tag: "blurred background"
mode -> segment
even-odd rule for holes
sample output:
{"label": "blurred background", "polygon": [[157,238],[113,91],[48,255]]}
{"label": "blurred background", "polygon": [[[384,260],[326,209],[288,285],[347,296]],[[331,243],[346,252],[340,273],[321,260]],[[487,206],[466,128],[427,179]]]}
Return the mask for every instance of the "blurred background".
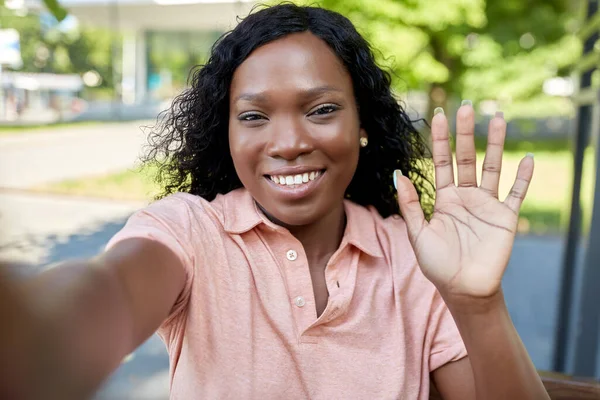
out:
{"label": "blurred background", "polygon": [[[393,72],[394,89],[413,118],[430,118],[433,108],[442,105],[451,116],[464,98],[472,100],[479,116],[476,132],[478,150],[483,154],[488,121],[500,109],[509,122],[501,194],[507,194],[520,160],[527,152],[535,152],[536,170],[519,222],[519,234],[503,285],[511,315],[538,369],[600,379],[600,186],[597,181],[600,122],[600,19],[599,0],[323,0],[304,3],[319,4],[348,16],[374,47],[380,64]],[[140,169],[137,161],[145,142],[144,130],[186,85],[190,70],[205,61],[217,37],[235,26],[236,18],[246,16],[257,2],[247,0],[0,0],[0,257],[25,270],[68,258],[95,256],[133,211],[149,203],[156,192],[152,169]],[[125,360],[98,395],[98,399],[168,399],[168,360],[162,343],[155,336]]]}

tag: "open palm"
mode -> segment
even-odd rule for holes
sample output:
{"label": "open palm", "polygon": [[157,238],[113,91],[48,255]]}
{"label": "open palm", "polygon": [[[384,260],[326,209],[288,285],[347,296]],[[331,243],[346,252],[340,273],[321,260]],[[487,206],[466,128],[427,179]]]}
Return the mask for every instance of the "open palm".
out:
{"label": "open palm", "polygon": [[435,114],[432,123],[433,157],[436,179],[436,199],[434,213],[430,221],[426,221],[419,203],[417,193],[410,180],[405,177],[397,176],[398,195],[400,208],[407,225],[410,240],[423,273],[444,295],[474,298],[482,298],[494,295],[500,290],[501,280],[509,260],[516,231],[519,210],[533,174],[533,158],[528,156],[521,161],[515,182],[508,196],[503,202],[498,199],[498,190],[506,128],[506,123],[500,113],[490,122],[486,154],[483,166],[481,184],[477,185],[476,156],[474,141],[474,111],[471,105],[462,105],[457,114],[456,157],[458,183],[455,183],[447,120],[443,113]]}

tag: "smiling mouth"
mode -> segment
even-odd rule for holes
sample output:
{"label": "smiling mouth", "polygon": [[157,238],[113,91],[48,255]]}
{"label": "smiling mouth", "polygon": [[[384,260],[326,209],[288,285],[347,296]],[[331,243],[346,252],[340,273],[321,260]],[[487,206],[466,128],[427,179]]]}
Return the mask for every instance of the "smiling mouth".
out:
{"label": "smiling mouth", "polygon": [[317,179],[323,174],[325,170],[315,170],[317,171],[306,172],[301,174],[289,175],[265,175],[266,178],[283,187],[297,187],[308,183]]}

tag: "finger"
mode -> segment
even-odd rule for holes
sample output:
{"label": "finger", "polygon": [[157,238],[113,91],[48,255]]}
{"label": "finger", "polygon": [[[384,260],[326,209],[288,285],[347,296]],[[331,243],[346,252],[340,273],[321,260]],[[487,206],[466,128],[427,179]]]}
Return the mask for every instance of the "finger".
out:
{"label": "finger", "polygon": [[399,206],[402,216],[405,221],[410,239],[413,244],[414,242],[423,228],[427,223],[415,188],[411,181],[407,177],[403,176],[400,170],[396,170],[394,173],[394,184],[397,189]]}
{"label": "finger", "polygon": [[442,108],[436,108],[432,123],[432,152],[435,169],[436,187],[436,191],[454,184],[454,175],[452,163],[452,154],[449,139],[448,128],[448,124]]}
{"label": "finger", "polygon": [[481,188],[491,193],[494,197],[498,198],[499,183],[502,165],[502,160],[504,144],[506,133],[506,125],[502,112],[497,112],[495,117],[490,122],[488,130],[487,148],[482,170]]}
{"label": "finger", "polygon": [[522,159],[519,165],[515,181],[504,203],[516,213],[518,213],[522,203],[525,197],[533,175],[534,163],[533,154],[528,153],[526,157]]}
{"label": "finger", "polygon": [[463,187],[473,187],[477,186],[476,166],[476,154],[474,140],[474,112],[473,108],[469,103],[460,107],[457,113],[456,157],[457,161],[457,168],[458,186]]}

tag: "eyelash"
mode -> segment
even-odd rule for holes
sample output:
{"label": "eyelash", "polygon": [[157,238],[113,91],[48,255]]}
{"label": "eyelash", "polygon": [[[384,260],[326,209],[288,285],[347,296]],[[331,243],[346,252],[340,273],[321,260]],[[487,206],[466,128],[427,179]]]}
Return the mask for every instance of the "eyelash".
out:
{"label": "eyelash", "polygon": [[[330,114],[338,110],[339,110],[339,106],[337,106],[333,104],[325,104],[318,106],[318,108],[313,112],[309,115],[325,115]],[[330,110],[330,111],[322,113],[319,112],[324,110]]]}
{"label": "eyelash", "polygon": [[237,118],[241,121],[250,122],[256,121],[260,119],[265,118],[261,115],[256,113],[245,113],[241,115]]}
{"label": "eyelash", "polygon": [[[339,106],[332,104],[324,104],[319,106],[316,110],[309,114],[309,116],[315,115],[316,116],[320,116],[327,115],[339,110]],[[242,114],[237,118],[241,121],[251,122],[266,118],[262,115],[257,113],[251,112]],[[325,110],[329,111],[323,112]]]}

